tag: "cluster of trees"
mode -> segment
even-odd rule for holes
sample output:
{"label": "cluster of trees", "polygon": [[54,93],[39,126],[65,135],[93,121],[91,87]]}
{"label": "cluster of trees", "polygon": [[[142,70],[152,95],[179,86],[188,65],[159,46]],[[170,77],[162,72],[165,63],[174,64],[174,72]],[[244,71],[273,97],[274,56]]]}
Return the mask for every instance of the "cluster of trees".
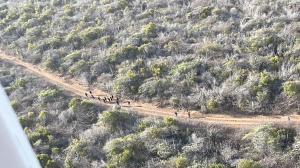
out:
{"label": "cluster of trees", "polygon": [[[170,117],[147,117],[133,112],[129,112],[117,109],[104,109],[95,102],[78,97],[71,97],[61,89],[47,83],[43,80],[23,71],[18,67],[0,60],[0,81],[9,97],[27,136],[42,166],[46,168],[53,168],[64,167],[68,168],[77,167],[105,167],[109,168],[118,167],[177,167],[181,168],[190,167],[202,167],[219,168],[236,167],[240,168],[281,167],[299,167],[300,144],[299,127],[294,125],[261,125],[248,129],[231,129],[220,126],[203,123],[184,123]],[[209,106],[215,106],[215,102],[211,101]],[[295,88],[291,82],[287,87]]]}
{"label": "cluster of trees", "polygon": [[41,64],[46,69],[75,77],[79,82],[87,85],[92,84],[103,90],[124,96],[137,97],[150,101],[157,99],[164,99],[169,100],[165,104],[177,107],[184,107],[198,110],[202,112],[216,112],[234,108],[244,113],[261,112],[270,112],[283,113],[290,109],[299,107],[299,64],[300,60],[298,50],[300,45],[299,26],[299,9],[296,1],[266,0],[262,1],[250,0],[226,0],[222,1],[214,0],[203,1],[189,0],[158,1],[158,0],[143,2],[135,0],[100,1],[96,0],[34,0],[30,1],[15,1],[11,2],[1,1],[0,10],[0,31],[2,50],[23,60],[36,64]]}

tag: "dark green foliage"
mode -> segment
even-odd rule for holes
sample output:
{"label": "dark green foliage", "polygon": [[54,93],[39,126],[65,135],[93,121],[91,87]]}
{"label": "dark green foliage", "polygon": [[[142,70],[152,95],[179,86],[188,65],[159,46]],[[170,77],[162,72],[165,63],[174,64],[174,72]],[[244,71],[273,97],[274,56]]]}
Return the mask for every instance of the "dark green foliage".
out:
{"label": "dark green foliage", "polygon": [[17,101],[12,101],[11,104],[12,108],[16,111],[19,109],[19,105]]}
{"label": "dark green foliage", "polygon": [[[249,139],[253,142],[254,148],[255,150],[262,151],[268,150],[268,147],[275,151],[282,150],[286,149],[289,146],[295,141],[294,136],[295,138],[295,134],[293,130],[286,128],[281,128],[274,126],[263,125],[261,126],[254,127],[252,131],[244,136],[243,139]],[[255,143],[257,142],[262,142],[260,143]]]}
{"label": "dark green foliage", "polygon": [[209,110],[213,110],[219,107],[219,104],[216,100],[210,99],[207,104],[206,106]]}
{"label": "dark green foliage", "polygon": [[226,168],[228,167],[222,164],[213,164],[208,167],[213,168]]}
{"label": "dark green foliage", "polygon": [[184,168],[188,167],[188,165],[186,161],[186,159],[182,158],[176,158],[176,166],[179,168]]}
{"label": "dark green foliage", "polygon": [[251,160],[245,159],[243,159],[240,163],[239,161],[238,168],[260,168],[260,164],[259,163],[254,161],[250,159]]}
{"label": "dark green foliage", "polygon": [[202,19],[206,18],[211,15],[211,13],[214,8],[215,7],[209,6],[205,7],[201,10],[201,11],[199,15],[200,19]]}
{"label": "dark green foliage", "polygon": [[93,107],[94,105],[95,104],[87,100],[82,100],[78,98],[74,98],[69,102],[68,106],[70,106],[68,107],[74,110],[79,108],[80,106],[81,108],[82,109],[89,109]]}
{"label": "dark green foliage", "polygon": [[100,117],[99,121],[104,122],[109,127],[113,130],[116,130],[116,128],[121,126],[125,124],[125,123],[128,119],[127,114],[125,111],[115,110],[109,110]]}
{"label": "dark green foliage", "polygon": [[178,124],[178,120],[168,117],[164,118],[164,124],[167,126],[177,125]]}
{"label": "dark green foliage", "polygon": [[105,28],[103,27],[90,27],[86,29],[81,32],[80,35],[82,39],[83,42],[86,43],[87,43],[98,38],[103,32],[104,30],[105,32]]}
{"label": "dark green foliage", "polygon": [[49,156],[46,154],[38,154],[37,157],[40,163],[43,168],[59,168],[59,167],[54,160],[51,159],[50,156]]}
{"label": "dark green foliage", "polygon": [[295,96],[299,94],[300,92],[300,85],[293,81],[287,81],[284,85],[284,90],[287,95],[291,96]]}
{"label": "dark green foliage", "polygon": [[12,83],[12,89],[16,89],[20,87],[25,87],[26,81],[24,78],[21,78],[16,81]]}
{"label": "dark green foliage", "polygon": [[47,89],[41,91],[41,92],[38,93],[38,95],[41,101],[46,103],[49,102],[53,101],[55,97],[56,98],[59,97],[61,94],[61,90],[57,89],[56,88],[52,89],[49,87],[45,88]]}

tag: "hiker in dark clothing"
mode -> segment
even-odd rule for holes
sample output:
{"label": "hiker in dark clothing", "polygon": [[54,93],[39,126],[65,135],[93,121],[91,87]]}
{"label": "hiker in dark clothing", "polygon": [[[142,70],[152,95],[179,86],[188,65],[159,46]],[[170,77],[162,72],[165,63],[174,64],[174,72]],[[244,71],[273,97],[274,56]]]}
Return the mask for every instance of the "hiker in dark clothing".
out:
{"label": "hiker in dark clothing", "polygon": [[111,101],[109,97],[108,99],[109,103]]}
{"label": "hiker in dark clothing", "polygon": [[290,121],[290,117],[288,115],[288,121]]}
{"label": "hiker in dark clothing", "polygon": [[104,103],[105,103],[105,99],[102,99]]}
{"label": "hiker in dark clothing", "polygon": [[92,94],[92,92],[90,91],[91,96]]}
{"label": "hiker in dark clothing", "polygon": [[188,111],[188,115],[190,119],[190,111],[188,109],[187,113]]}
{"label": "hiker in dark clothing", "polygon": [[98,98],[99,102],[101,100],[99,96]]}
{"label": "hiker in dark clothing", "polygon": [[117,101],[119,101],[119,98],[117,96]]}
{"label": "hiker in dark clothing", "polygon": [[111,100],[113,100],[113,94],[111,97]]}
{"label": "hiker in dark clothing", "polygon": [[85,93],[86,97],[88,97],[88,95],[89,94]]}
{"label": "hiker in dark clothing", "polygon": [[119,102],[117,100],[116,104],[119,106]]}
{"label": "hiker in dark clothing", "polygon": [[177,114],[179,113],[175,112],[176,118],[177,116]]}
{"label": "hiker in dark clothing", "polygon": [[92,94],[92,98],[95,99],[95,98]]}
{"label": "hiker in dark clothing", "polygon": [[130,101],[127,101],[128,105],[130,105]]}

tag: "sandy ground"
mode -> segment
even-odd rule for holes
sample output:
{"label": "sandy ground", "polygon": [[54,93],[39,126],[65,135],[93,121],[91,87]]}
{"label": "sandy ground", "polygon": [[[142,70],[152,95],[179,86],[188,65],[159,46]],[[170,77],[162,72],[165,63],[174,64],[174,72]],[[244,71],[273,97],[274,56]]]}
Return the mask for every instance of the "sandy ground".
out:
{"label": "sandy ground", "polygon": [[[182,110],[178,112],[177,118],[174,113],[176,111],[170,107],[159,108],[153,104],[140,102],[142,101],[135,102],[131,100],[123,98],[120,98],[120,105],[122,109],[134,111],[138,112],[144,115],[165,116],[169,116],[175,118],[183,122],[205,122],[213,124],[218,124],[230,127],[248,126],[252,126],[262,124],[274,123],[291,124],[295,124],[300,121],[300,116],[293,114],[289,115],[291,121],[288,121],[288,116],[272,115],[274,116],[250,115],[245,115],[237,114],[227,111],[223,113],[231,115],[211,114],[202,114],[196,111],[191,111],[191,118],[188,118],[187,112]],[[62,78],[55,74],[46,71],[40,67],[32,64],[21,61],[14,57],[6,55],[0,50],[0,59],[4,60],[13,64],[22,66],[26,70],[38,76],[43,78],[49,82],[54,84],[76,95],[81,97],[85,97],[85,93],[87,93],[91,90],[94,96],[102,98],[107,95],[110,96],[110,94],[99,90],[92,86],[87,87],[79,84],[75,79],[66,79]],[[114,103],[117,98],[114,98],[113,102],[108,102],[104,104],[104,101],[99,101],[95,99],[94,102],[103,106],[110,106],[117,105]],[[130,105],[128,105],[127,101],[130,101]],[[90,95],[89,93],[89,99],[92,99]]]}

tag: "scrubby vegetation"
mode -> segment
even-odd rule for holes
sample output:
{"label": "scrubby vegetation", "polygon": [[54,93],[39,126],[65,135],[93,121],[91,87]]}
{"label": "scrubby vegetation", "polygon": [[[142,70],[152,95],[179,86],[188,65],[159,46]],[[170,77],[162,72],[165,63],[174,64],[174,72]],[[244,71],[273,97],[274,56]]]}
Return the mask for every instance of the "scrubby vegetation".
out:
{"label": "scrubby vegetation", "polygon": [[[298,125],[280,125],[274,124],[257,126],[250,129],[231,129],[220,126],[197,122],[184,123],[170,117],[148,117],[118,109],[102,109],[98,103],[78,97],[69,97],[65,91],[47,83],[43,80],[22,71],[17,67],[0,60],[0,81],[9,97],[27,136],[42,166],[46,168],[67,167],[151,167],[176,167],[180,168],[193,167],[228,168],[228,167],[249,168],[272,167],[299,167],[299,145],[300,133]],[[217,108],[213,99],[209,106]]]}
{"label": "scrubby vegetation", "polygon": [[[23,60],[35,64],[41,64],[45,69],[74,77],[81,83],[87,85],[92,84],[102,90],[123,96],[142,99],[146,101],[167,100],[161,104],[193,109],[206,113],[216,113],[230,109],[234,109],[243,113],[284,113],[291,109],[298,109],[299,103],[299,48],[300,44],[299,27],[299,9],[295,1],[269,0],[260,1],[252,0],[226,0],[222,1],[210,0],[165,1],[107,0],[102,1],[94,0],[85,1],[73,0],[37,0],[33,1],[1,1],[0,24],[0,30],[2,50]],[[13,85],[13,89],[24,86],[24,81],[20,80]]]}
{"label": "scrubby vegetation", "polygon": [[[168,105],[178,108],[184,107],[206,113],[218,113],[233,109],[242,113],[285,113],[293,109],[299,110],[300,78],[300,23],[300,9],[297,1],[269,0],[185,0],[158,1],[116,0],[56,0],[8,1],[0,0],[0,42],[3,51],[20,59],[33,64],[39,64],[49,71],[76,78],[82,84],[96,86],[102,90],[123,96],[138,98],[147,101],[161,101],[163,105]],[[0,80],[36,153],[39,160],[43,167],[206,167],[216,168],[233,167],[243,168],[250,167],[299,167],[299,130],[298,126],[264,125],[255,127],[250,130],[233,130],[203,123],[182,123],[172,118],[146,117],[116,109],[102,109],[92,101],[79,97],[69,97],[63,90],[40,79],[21,71],[20,67],[16,67],[1,61]]]}

